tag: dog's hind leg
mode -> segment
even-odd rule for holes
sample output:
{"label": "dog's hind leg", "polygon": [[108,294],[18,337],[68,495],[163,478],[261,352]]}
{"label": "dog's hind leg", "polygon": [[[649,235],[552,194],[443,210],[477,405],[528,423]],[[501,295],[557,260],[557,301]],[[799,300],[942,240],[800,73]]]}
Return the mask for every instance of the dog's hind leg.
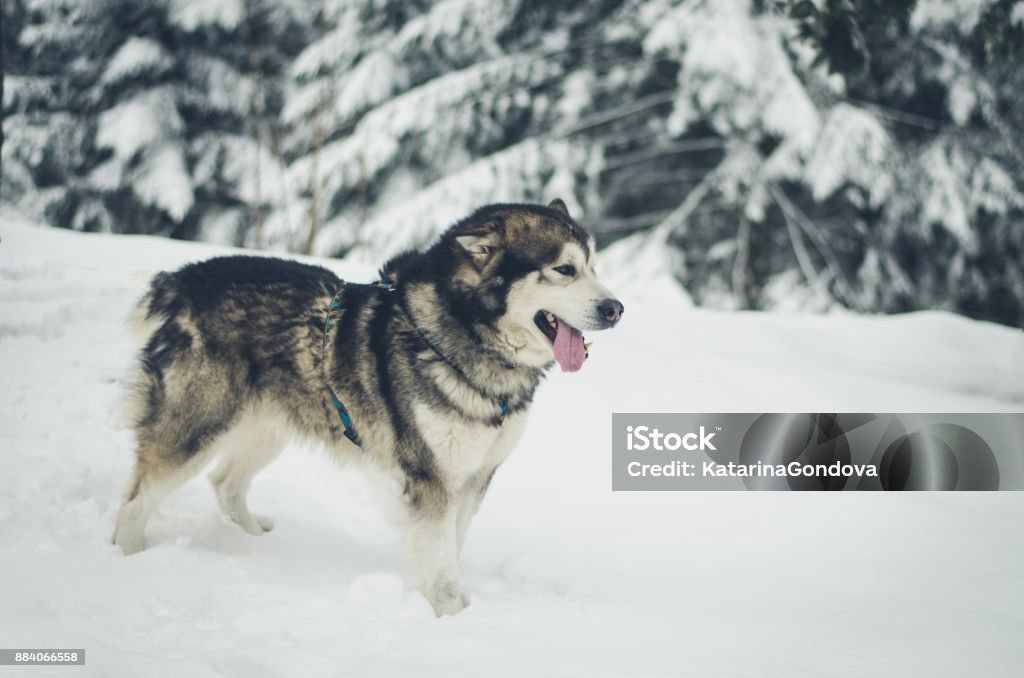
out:
{"label": "dog's hind leg", "polygon": [[[236,419],[240,405],[231,395],[233,389],[229,380],[229,370],[209,360],[202,360],[197,349],[181,348],[198,344],[198,340],[186,341],[187,335],[175,326],[162,327],[144,350],[143,365],[131,400],[137,443],[137,463],[118,514],[113,540],[127,555],[145,548],[144,533],[147,522],[162,500],[201,470],[210,459],[213,445]],[[173,351],[166,349],[167,345],[178,347]]]}
{"label": "dog's hind leg", "polygon": [[144,533],[146,524],[163,499],[197,473],[209,458],[207,454],[196,454],[179,463],[181,456],[157,445],[144,443],[139,445],[138,460],[132,476],[126,489],[125,499],[118,512],[113,540],[127,556],[145,549]]}
{"label": "dog's hind leg", "polygon": [[258,415],[253,412],[244,417],[216,443],[219,465],[207,476],[214,488],[222,514],[253,535],[261,535],[273,528],[273,522],[268,517],[251,515],[247,503],[247,495],[253,476],[276,458],[283,447],[283,437],[271,426],[261,424]]}

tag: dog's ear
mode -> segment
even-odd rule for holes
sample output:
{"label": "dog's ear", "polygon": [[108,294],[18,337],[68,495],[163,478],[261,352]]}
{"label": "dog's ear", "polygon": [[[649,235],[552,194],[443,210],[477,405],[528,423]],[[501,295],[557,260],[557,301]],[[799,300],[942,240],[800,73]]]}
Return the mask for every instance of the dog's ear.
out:
{"label": "dog's ear", "polygon": [[420,253],[415,250],[407,250],[389,259],[378,271],[378,276],[381,281],[386,283],[397,284],[400,272],[418,259]]}
{"label": "dog's ear", "polygon": [[570,217],[569,212],[567,207],[565,203],[561,199],[557,198],[550,202],[548,206],[549,208],[562,214],[567,217]]}
{"label": "dog's ear", "polygon": [[460,231],[453,237],[459,246],[466,252],[477,269],[482,270],[501,250],[501,240],[498,225],[494,223],[488,223],[483,225]]}

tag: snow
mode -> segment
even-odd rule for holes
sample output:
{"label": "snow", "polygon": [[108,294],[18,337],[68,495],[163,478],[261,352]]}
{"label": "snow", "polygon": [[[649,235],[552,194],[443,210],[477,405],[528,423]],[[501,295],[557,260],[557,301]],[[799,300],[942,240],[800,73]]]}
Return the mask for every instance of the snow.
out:
{"label": "snow", "polygon": [[116,156],[125,161],[157,140],[180,134],[184,128],[184,124],[177,110],[172,93],[166,88],[154,88],[137,94],[127,101],[105,111],[100,115],[96,141],[99,146],[113,149]]}
{"label": "snow", "polygon": [[957,28],[965,35],[969,35],[974,29],[983,12],[987,10],[996,0],[918,0],[910,17],[910,25],[915,30],[930,28],[942,29],[947,26],[953,26]]}
{"label": "snow", "polygon": [[[338,246],[339,242],[331,240],[333,234],[358,232],[363,236],[345,258],[366,263],[381,261],[410,247],[426,244],[445,228],[481,205],[499,202],[521,202],[524,195],[536,195],[538,200],[548,199],[542,196],[564,196],[569,202],[570,213],[580,213],[571,195],[571,179],[564,176],[564,169],[575,169],[587,164],[587,149],[565,141],[542,142],[533,138],[520,143],[475,161],[465,167],[418,191],[394,191],[406,196],[404,200],[369,216],[365,224],[360,225],[338,220],[324,228],[325,237],[318,243],[318,251],[330,251]],[[538,179],[548,174],[552,178],[543,186]]]}
{"label": "snow", "polygon": [[668,13],[655,24],[643,42],[644,50],[649,53],[682,54],[674,112],[668,119],[669,130],[678,136],[693,123],[707,116],[716,130],[725,136],[740,135],[756,127],[790,140],[796,148],[806,148],[813,142],[819,123],[815,106],[794,74],[781,44],[781,37],[785,24],[770,17],[752,18],[749,3],[743,0],[691,0]]}
{"label": "snow", "polygon": [[200,239],[204,242],[231,246],[239,241],[239,236],[246,221],[246,216],[243,209],[237,208],[229,208],[218,211],[211,211],[206,213],[199,224]]}
{"label": "snow", "polygon": [[991,214],[1003,214],[1009,209],[1015,207],[1019,209],[1024,208],[1024,198],[1016,190],[1013,179],[1009,173],[995,161],[989,158],[983,158],[972,173],[970,179],[971,183],[969,191],[971,211],[975,213],[984,210]]}
{"label": "snow", "polygon": [[329,202],[337,192],[364,182],[370,182],[404,151],[408,152],[405,141],[420,134],[419,151],[425,157],[447,156],[457,144],[450,141],[463,134],[470,126],[479,122],[474,111],[460,109],[456,104],[486,81],[491,86],[512,90],[542,81],[553,74],[557,68],[542,61],[521,57],[509,57],[446,74],[394,97],[366,114],[359,122],[351,134],[337,141],[331,142],[292,163],[287,170],[289,187],[297,194],[309,187],[311,176],[321,181],[324,196]]}
{"label": "snow", "polygon": [[[360,38],[373,38],[366,34],[366,29],[359,16],[359,7],[347,1],[327,4],[324,8],[325,19],[335,18],[334,27],[312,42],[296,57],[290,68],[291,77],[296,79],[311,78],[323,72],[343,72],[366,47],[365,41]],[[288,120],[293,118],[286,110],[284,118]]]}
{"label": "snow", "polygon": [[965,245],[970,245],[976,241],[977,236],[971,228],[968,207],[968,188],[960,178],[968,174],[963,171],[964,158],[957,148],[946,148],[940,141],[932,144],[924,153],[924,166],[928,176],[928,190],[923,205],[922,224],[936,223],[942,226]]}
{"label": "snow", "polygon": [[173,61],[168,53],[158,42],[147,38],[131,37],[119,48],[105,68],[100,80],[105,84],[115,84],[126,78],[136,76],[142,73],[149,72],[160,74],[173,67]]}
{"label": "snow", "polygon": [[597,270],[602,280],[622,298],[631,300],[630,309],[636,301],[643,303],[662,303],[672,308],[684,308],[693,306],[693,301],[671,273],[673,252],[665,245],[663,232],[633,234],[620,240],[598,254]]}
{"label": "snow", "polygon": [[411,19],[403,25],[390,48],[397,54],[441,48],[447,52],[446,56],[456,62],[464,63],[500,55],[500,33],[509,23],[519,9],[519,0],[442,0],[433,5],[427,12]]}
{"label": "snow", "polygon": [[566,76],[563,85],[563,94],[557,105],[560,119],[569,122],[578,120],[591,111],[595,110],[593,91],[596,79],[594,73],[588,70],[577,70]]}
{"label": "snow", "polygon": [[253,77],[241,74],[234,68],[221,59],[199,55],[189,55],[185,66],[197,86],[201,88],[204,102],[216,111],[237,115],[248,122],[258,91]]}
{"label": "snow", "polygon": [[245,3],[241,0],[172,0],[169,4],[169,17],[172,23],[187,31],[195,30],[202,27],[213,26],[228,30],[236,28],[246,15]]}
{"label": "snow", "polygon": [[889,167],[889,159],[892,154],[892,142],[884,126],[871,113],[844,103],[835,106],[829,113],[806,165],[803,179],[810,185],[814,198],[821,203],[836,191],[851,183],[865,188],[873,206],[882,205],[892,188]]}
{"label": "snow", "polygon": [[[160,208],[177,221],[181,221],[194,204],[192,184],[180,139],[184,126],[172,93],[168,88],[156,88],[142,92],[101,114],[96,135],[96,145],[113,149],[115,157],[124,167],[138,158],[139,162],[128,182],[142,201]],[[117,175],[117,166],[109,164],[103,167],[96,179],[109,184]]]}
{"label": "snow", "polygon": [[167,143],[152,149],[147,155],[133,184],[134,191],[143,202],[160,208],[177,221],[181,221],[194,204],[194,196],[191,182],[182,150],[177,144]]}
{"label": "snow", "polygon": [[381,103],[406,87],[403,67],[388,51],[376,50],[365,55],[345,76],[334,99],[334,111],[338,120],[348,120],[356,114]]}
{"label": "snow", "polygon": [[222,133],[210,133],[198,137],[192,144],[192,153],[197,159],[193,173],[197,185],[222,181],[234,188],[236,198],[249,205],[262,205],[268,203],[285,204],[284,187],[284,169],[279,159],[275,157],[267,147],[259,144],[250,136],[234,135]]}
{"label": "snow", "polygon": [[[1024,657],[1019,633],[1024,626],[1024,536],[1019,527],[1024,493],[879,495],[875,494],[611,493],[609,413],[630,411],[1024,411],[1024,339],[1019,331],[936,312],[887,317],[784,315],[703,311],[618,289],[628,311],[620,328],[597,336],[587,368],[575,375],[555,374],[541,387],[525,438],[499,473],[468,538],[462,571],[472,605],[456,617],[436,620],[405,574],[397,537],[375,513],[362,477],[301,448],[292,449],[254,482],[252,505],[278,520],[274,532],[255,539],[217,517],[211,491],[200,477],[168,499],[149,527],[150,550],[126,558],[107,542],[134,451],[116,413],[133,347],[123,321],[152,272],[231,250],[144,237],[81,234],[34,227],[10,212],[0,214],[0,440],[5,472],[0,475],[0,571],[8,584],[0,611],[0,634],[6,647],[85,647],[84,676],[440,676],[930,676],[1016,677]],[[372,269],[330,261],[324,264],[353,279],[370,279]],[[64,668],[38,668],[18,675],[64,676]]]}

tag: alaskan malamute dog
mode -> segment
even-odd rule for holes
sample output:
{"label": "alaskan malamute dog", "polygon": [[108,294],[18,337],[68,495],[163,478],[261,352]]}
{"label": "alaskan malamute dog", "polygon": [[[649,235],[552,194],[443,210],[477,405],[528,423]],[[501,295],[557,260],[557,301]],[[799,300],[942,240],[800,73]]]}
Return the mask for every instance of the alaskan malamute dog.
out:
{"label": "alaskan malamute dog", "polygon": [[624,307],[595,277],[594,240],[574,222],[560,199],[547,205],[498,204],[482,208],[450,228],[427,251],[408,251],[387,262],[375,284],[348,284],[326,269],[281,259],[234,256],[213,259],[156,275],[138,310],[149,328],[134,390],[137,462],[117,518],[114,540],[127,554],[144,549],[144,526],[159,502],[213,459],[218,462],[210,477],[223,513],[249,533],[258,535],[272,528],[270,521],[251,515],[245,498],[254,474],[273,460],[292,435],[323,442],[340,460],[366,458],[396,482],[406,517],[406,538],[422,592],[438,615],[456,613],[468,604],[459,587],[458,557],[465,534],[493,475],[520,436],[535,389],[554,361],[567,373],[581,369],[588,352],[581,331],[614,327]]}

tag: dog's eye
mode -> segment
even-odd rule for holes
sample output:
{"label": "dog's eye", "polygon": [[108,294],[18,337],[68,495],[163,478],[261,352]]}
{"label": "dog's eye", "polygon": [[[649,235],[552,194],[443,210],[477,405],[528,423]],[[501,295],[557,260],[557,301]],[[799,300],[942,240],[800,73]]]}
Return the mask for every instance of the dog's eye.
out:
{"label": "dog's eye", "polygon": [[574,266],[570,264],[565,264],[554,268],[555,271],[564,276],[573,276],[576,274],[576,270]]}

